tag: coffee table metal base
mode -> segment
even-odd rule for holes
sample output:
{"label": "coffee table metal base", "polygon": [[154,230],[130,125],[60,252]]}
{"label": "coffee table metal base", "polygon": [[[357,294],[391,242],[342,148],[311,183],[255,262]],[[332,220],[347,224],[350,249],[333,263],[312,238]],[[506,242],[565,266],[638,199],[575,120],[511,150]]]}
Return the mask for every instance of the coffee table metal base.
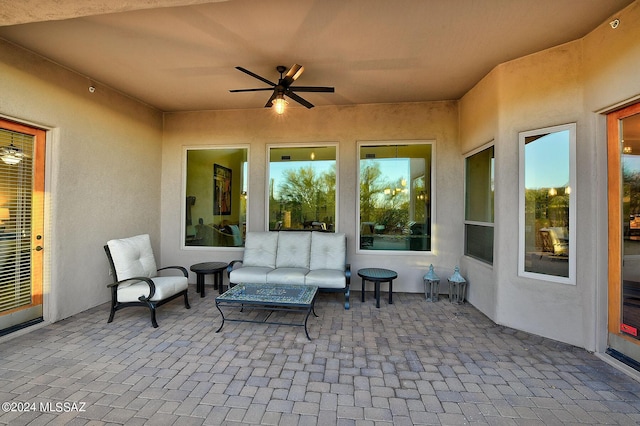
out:
{"label": "coffee table metal base", "polygon": [[[268,284],[238,284],[217,297],[215,301],[222,318],[222,323],[216,332],[220,332],[226,321],[283,325],[304,327],[306,337],[311,340],[307,327],[308,319],[311,313],[318,317],[314,308],[317,291],[317,286]],[[241,307],[240,312],[244,312],[245,308],[260,310],[271,311],[263,320],[259,320],[247,318],[235,318],[225,317],[222,307]],[[277,311],[292,312],[298,312],[305,314],[303,322],[294,322],[274,321],[270,320],[272,313]]]}

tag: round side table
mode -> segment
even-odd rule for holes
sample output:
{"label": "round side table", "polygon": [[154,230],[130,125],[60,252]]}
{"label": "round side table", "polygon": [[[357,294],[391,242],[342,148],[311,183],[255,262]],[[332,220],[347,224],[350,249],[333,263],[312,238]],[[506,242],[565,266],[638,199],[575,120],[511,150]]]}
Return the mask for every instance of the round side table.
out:
{"label": "round side table", "polygon": [[205,262],[192,265],[189,269],[196,274],[197,278],[196,291],[200,293],[201,297],[205,297],[205,276],[209,274],[214,274],[214,289],[219,288],[219,294],[223,294],[223,273],[229,264],[222,262]]}
{"label": "round side table", "polygon": [[362,284],[361,301],[364,302],[365,281],[370,281],[374,283],[375,287],[376,307],[380,308],[380,282],[389,282],[389,304],[393,304],[392,297],[392,289],[393,281],[397,276],[397,272],[388,269],[378,268],[364,268],[359,270],[358,269],[358,274],[362,279]]}

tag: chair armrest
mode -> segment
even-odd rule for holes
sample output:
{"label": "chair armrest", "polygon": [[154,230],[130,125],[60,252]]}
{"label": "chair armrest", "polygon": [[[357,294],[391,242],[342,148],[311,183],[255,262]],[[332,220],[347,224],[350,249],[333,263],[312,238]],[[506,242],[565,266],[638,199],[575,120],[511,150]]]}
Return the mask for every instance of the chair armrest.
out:
{"label": "chair armrest", "polygon": [[157,269],[157,271],[160,271],[168,269],[176,269],[180,270],[183,274],[184,276],[188,278],[188,272],[185,267],[179,266],[169,266],[165,267]]}
{"label": "chair armrest", "polygon": [[350,284],[351,274],[351,266],[350,264],[346,264],[345,269],[345,274],[347,286]]}
{"label": "chair armrest", "polygon": [[153,281],[149,278],[145,277],[132,277],[127,279],[115,282],[107,285],[107,287],[111,288],[115,287],[114,291],[116,291],[118,286],[123,283],[130,281],[141,281],[145,282],[149,285],[150,291],[149,296],[147,297],[140,296],[139,301],[148,301],[154,296],[155,292],[155,285]]}
{"label": "chair armrest", "polygon": [[234,260],[230,262],[227,267],[227,275],[228,279],[230,277],[230,273],[233,271],[234,267],[234,265],[238,264],[242,264],[244,262],[241,260]]}
{"label": "chair armrest", "polygon": [[243,262],[243,260],[234,260],[230,262],[227,267],[227,278],[230,278],[230,274],[234,269],[235,265],[241,265]]}

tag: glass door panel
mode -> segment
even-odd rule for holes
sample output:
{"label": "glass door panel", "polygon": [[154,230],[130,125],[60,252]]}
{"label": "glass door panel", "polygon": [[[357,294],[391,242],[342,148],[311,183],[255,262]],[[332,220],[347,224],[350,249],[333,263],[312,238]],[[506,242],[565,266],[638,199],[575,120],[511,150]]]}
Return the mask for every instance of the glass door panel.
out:
{"label": "glass door panel", "polygon": [[607,353],[635,368],[640,368],[640,103],[610,113],[607,117],[608,165],[608,211],[609,215],[608,270],[608,332]]}
{"label": "glass door panel", "polygon": [[620,120],[620,124],[622,136],[622,158],[621,162],[622,174],[622,222],[623,238],[622,255],[623,259],[622,266],[622,284],[620,305],[621,320],[620,331],[638,340],[640,328],[640,113]]}
{"label": "glass door panel", "polygon": [[4,120],[0,120],[0,336],[33,323],[41,321],[43,313],[42,309],[43,297],[42,286],[44,242],[43,238],[44,210],[44,191],[45,131]]}

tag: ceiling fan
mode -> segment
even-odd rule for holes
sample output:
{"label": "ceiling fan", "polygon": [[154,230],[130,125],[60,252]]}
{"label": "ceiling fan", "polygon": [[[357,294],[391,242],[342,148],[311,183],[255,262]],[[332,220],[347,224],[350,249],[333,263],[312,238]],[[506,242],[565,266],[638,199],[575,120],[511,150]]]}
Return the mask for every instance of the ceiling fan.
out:
{"label": "ceiling fan", "polygon": [[271,87],[247,89],[238,89],[230,90],[230,92],[274,91],[264,106],[267,108],[274,106],[278,114],[283,114],[286,103],[285,96],[295,101],[308,108],[312,108],[315,106],[294,92],[321,92],[334,93],[334,87],[306,86],[291,86],[294,81],[298,79],[304,70],[302,65],[294,64],[283,77],[283,73],[287,70],[285,66],[277,66],[276,70],[281,74],[277,84],[242,67],[237,66],[235,68],[271,86]]}

